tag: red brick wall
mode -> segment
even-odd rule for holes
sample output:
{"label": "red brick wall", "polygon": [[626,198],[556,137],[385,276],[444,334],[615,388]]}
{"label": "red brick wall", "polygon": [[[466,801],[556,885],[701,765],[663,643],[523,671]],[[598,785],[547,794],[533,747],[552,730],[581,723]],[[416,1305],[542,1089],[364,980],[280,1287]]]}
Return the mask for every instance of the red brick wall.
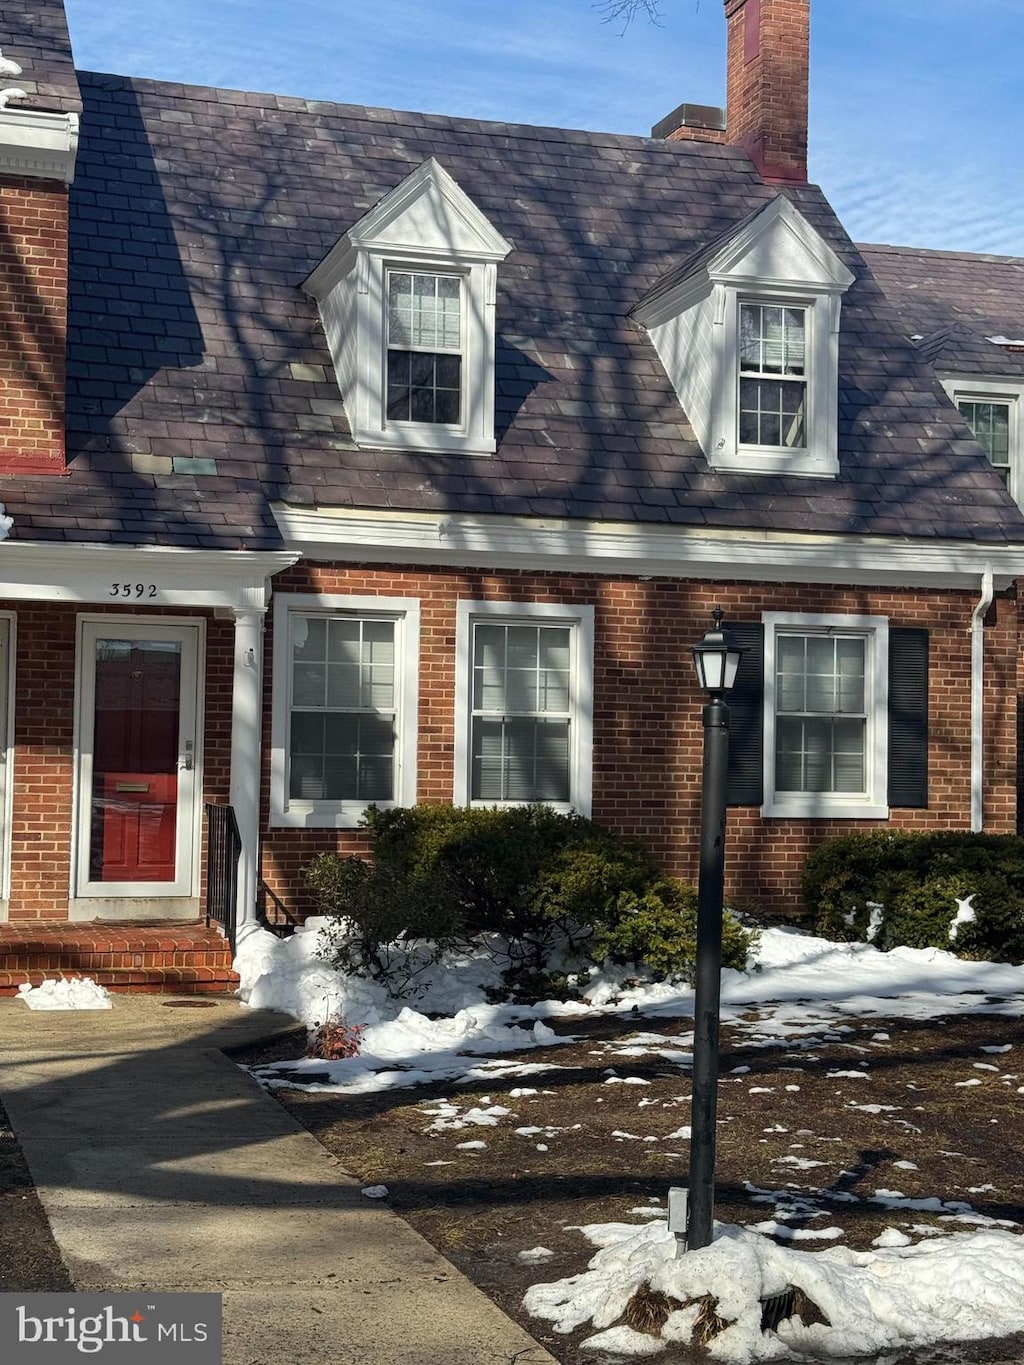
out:
{"label": "red brick wall", "polygon": [[[66,918],[68,901],[72,838],[73,748],[77,618],[84,608],[45,603],[0,603],[0,607],[16,612],[15,721],[16,752],[12,773],[13,783],[10,918],[17,921]],[[228,800],[233,623],[212,618],[207,618],[207,669],[204,748],[205,800]],[[130,607],[109,613],[111,617],[138,615]],[[154,613],[172,618],[185,613]]]}
{"label": "red brick wall", "polygon": [[[703,633],[716,603],[734,620],[756,620],[763,610],[880,614],[897,625],[926,627],[931,633],[931,699],[930,807],[893,811],[893,823],[908,828],[968,828],[970,817],[970,621],[976,594],[947,591],[904,593],[806,586],[722,585],[538,573],[298,566],[278,581],[278,591],[418,597],[421,607],[419,799],[450,800],[453,778],[456,601],[460,599],[588,604],[595,608],[594,817],[645,841],[673,873],[692,879],[696,872],[701,752],[700,697],[693,677],[690,647]],[[76,620],[81,609],[71,605],[0,602],[17,614],[16,701],[11,919],[62,918],[66,912],[70,870]],[[807,852],[826,835],[875,826],[873,822],[763,821],[756,809],[737,809],[728,814],[728,893],[738,901],[796,911],[798,876]],[[1015,600],[997,598],[986,625],[985,826],[993,832],[1012,832],[1016,826],[1016,771],[1019,634]],[[233,623],[207,614],[204,799],[228,799]],[[309,910],[302,888],[302,870],[319,849],[362,849],[360,833],[266,829],[262,872],[271,888],[293,909]],[[268,620],[265,731],[269,742],[272,623]]]}
{"label": "red brick wall", "polygon": [[[948,591],[904,593],[805,585],[785,586],[702,583],[530,573],[379,568],[349,569],[300,565],[275,581],[279,591],[414,597],[421,602],[421,656],[418,773],[420,801],[452,799],[453,767],[456,603],[458,599],[591,604],[595,608],[594,817],[650,845],[673,874],[696,877],[701,756],[701,698],[694,680],[690,649],[708,627],[711,608],[719,603],[731,620],[754,621],[765,610],[875,614],[889,617],[894,625],[925,627],[930,631],[931,735],[929,809],[893,811],[892,823],[909,828],[970,827],[970,619],[977,595]],[[878,822],[762,820],[756,808],[730,811],[728,829],[728,886],[734,900],[796,912],[799,874],[807,853],[822,837],[876,826]],[[1017,620],[1015,602],[1005,597],[994,604],[986,634],[986,828],[997,833],[1015,829]],[[358,832],[266,830],[262,872],[269,886],[293,909],[309,911],[301,886],[302,870],[320,849],[360,850],[364,845]],[[268,632],[266,695],[269,702],[272,635]]]}
{"label": "red brick wall", "polygon": [[728,142],[728,136],[726,130],[708,129],[695,126],[682,125],[667,135],[666,140],[689,140],[722,144]]}
{"label": "red brick wall", "polygon": [[728,29],[727,142],[744,148],[766,181],[806,183],[807,177],[808,80],[809,68],[809,0],[725,0]]}
{"label": "red brick wall", "polygon": [[68,196],[65,187],[43,188],[37,180],[0,179],[0,472],[61,473],[64,469],[64,405],[67,322],[67,268]]}

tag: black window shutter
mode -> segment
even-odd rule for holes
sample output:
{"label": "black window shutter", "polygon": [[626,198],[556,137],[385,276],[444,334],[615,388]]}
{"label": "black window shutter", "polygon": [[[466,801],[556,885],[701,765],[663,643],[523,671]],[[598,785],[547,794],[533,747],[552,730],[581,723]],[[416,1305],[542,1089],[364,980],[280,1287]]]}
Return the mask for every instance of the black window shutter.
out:
{"label": "black window shutter", "polygon": [[929,640],[928,631],[920,628],[891,628],[889,632],[888,727],[888,801],[890,806],[924,808],[928,802],[928,672]]}
{"label": "black window shutter", "polygon": [[764,628],[761,623],[725,623],[743,650],[734,689],[727,695],[730,717],[729,754],[727,789],[727,805],[761,805],[763,798],[763,722]]}

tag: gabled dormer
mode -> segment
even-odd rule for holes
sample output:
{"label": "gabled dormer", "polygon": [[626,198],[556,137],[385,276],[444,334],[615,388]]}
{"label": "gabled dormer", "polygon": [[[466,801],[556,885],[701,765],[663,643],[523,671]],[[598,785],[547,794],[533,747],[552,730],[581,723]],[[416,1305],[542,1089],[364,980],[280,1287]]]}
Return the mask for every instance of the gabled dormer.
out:
{"label": "gabled dormer", "polygon": [[633,312],[637,321],[647,329],[712,468],[739,472],[831,476],[838,474],[838,342],[841,296],[855,279],[830,246],[782,194],[655,287]]}
{"label": "gabled dormer", "polygon": [[305,282],[304,289],[316,299],[354,438],[359,445],[466,454],[494,453],[494,361],[497,264],[513,249],[438,162],[430,157],[348,230]]}

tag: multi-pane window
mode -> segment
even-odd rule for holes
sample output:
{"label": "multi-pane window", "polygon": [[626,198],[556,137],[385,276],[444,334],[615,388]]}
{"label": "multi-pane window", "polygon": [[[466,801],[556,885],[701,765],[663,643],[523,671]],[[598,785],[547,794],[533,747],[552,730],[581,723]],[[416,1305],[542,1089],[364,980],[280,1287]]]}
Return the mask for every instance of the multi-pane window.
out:
{"label": "multi-pane window", "polygon": [[739,445],[785,448],[802,448],[806,446],[807,378],[806,355],[807,308],[781,305],[740,302],[739,310]]}
{"label": "multi-pane window", "polygon": [[459,276],[392,270],[387,273],[387,347],[386,416],[389,421],[455,425],[462,421],[462,283]]}
{"label": "multi-pane window", "polygon": [[1010,444],[1011,404],[1007,401],[972,399],[959,399],[958,406],[974,435],[1005,483],[1009,484],[1011,471]]}
{"label": "multi-pane window", "polygon": [[364,616],[293,615],[290,655],[291,695],[287,787],[289,799],[305,802],[387,802],[396,799],[396,723],[397,719],[396,620]]}
{"label": "multi-pane window", "polygon": [[779,633],[775,640],[775,791],[781,793],[864,793],[868,783],[867,764],[867,639],[864,635]]}
{"label": "multi-pane window", "polygon": [[568,625],[474,621],[471,639],[471,689],[470,800],[485,802],[530,801],[566,803],[571,800],[570,728],[572,704],[573,628]]}

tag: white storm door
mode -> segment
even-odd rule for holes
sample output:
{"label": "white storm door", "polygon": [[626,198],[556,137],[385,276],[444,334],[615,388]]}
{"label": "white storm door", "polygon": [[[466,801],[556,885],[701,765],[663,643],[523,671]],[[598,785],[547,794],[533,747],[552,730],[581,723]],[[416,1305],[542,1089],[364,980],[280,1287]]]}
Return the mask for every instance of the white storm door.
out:
{"label": "white storm door", "polygon": [[77,896],[189,896],[195,893],[199,795],[197,715],[200,626],[125,618],[81,622],[78,805]]}

